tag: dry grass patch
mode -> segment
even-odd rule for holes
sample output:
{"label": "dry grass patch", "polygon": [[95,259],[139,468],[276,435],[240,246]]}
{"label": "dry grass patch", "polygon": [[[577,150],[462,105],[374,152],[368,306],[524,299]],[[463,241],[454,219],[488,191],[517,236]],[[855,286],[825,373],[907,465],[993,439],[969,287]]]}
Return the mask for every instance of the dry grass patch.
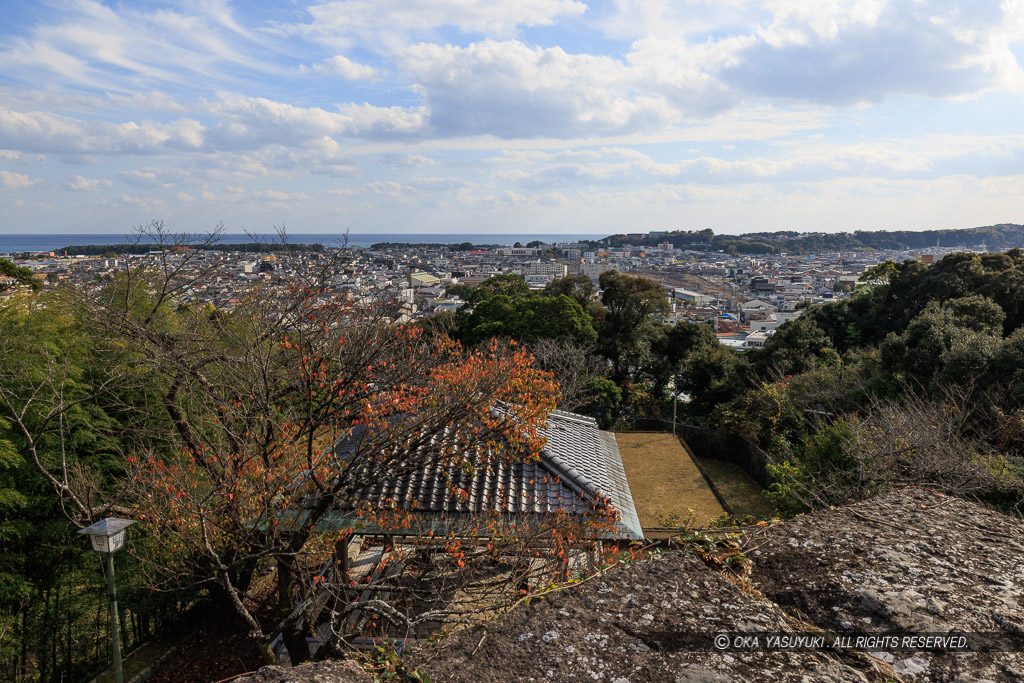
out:
{"label": "dry grass patch", "polygon": [[631,491],[641,524],[645,527],[673,525],[664,523],[674,518],[677,525],[686,520],[690,509],[695,510],[694,525],[702,526],[726,513],[692,459],[675,436],[664,433],[636,432],[616,432],[616,438]]}
{"label": "dry grass patch", "polygon": [[700,465],[711,480],[736,517],[751,515],[758,517],[771,517],[778,514],[776,508],[762,494],[763,488],[741,468],[737,465],[704,458],[697,458]]}

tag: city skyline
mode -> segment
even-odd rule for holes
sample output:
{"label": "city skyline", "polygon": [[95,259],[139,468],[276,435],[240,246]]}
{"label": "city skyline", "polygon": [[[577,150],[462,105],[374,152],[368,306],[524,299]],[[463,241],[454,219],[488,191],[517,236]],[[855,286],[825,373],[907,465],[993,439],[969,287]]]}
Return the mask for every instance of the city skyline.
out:
{"label": "city skyline", "polygon": [[0,235],[39,232],[121,233],[154,217],[179,230],[203,230],[223,221],[229,232],[268,232],[277,224],[299,233],[613,233],[712,228],[717,233],[952,228],[1024,221],[1024,1],[958,3],[868,0],[809,3],[788,0],[693,2],[580,2],[569,0],[390,2],[101,2],[74,0],[32,3],[15,0],[0,7]]}

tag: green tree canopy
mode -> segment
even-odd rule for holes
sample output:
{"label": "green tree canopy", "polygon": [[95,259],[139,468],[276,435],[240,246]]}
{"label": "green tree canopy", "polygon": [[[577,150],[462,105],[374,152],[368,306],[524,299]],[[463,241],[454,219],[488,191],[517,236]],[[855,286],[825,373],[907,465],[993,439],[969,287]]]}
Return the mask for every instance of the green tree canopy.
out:
{"label": "green tree canopy", "polygon": [[839,362],[839,357],[825,333],[814,321],[803,317],[781,324],[775,333],[768,338],[763,348],[756,351],[752,361],[761,374],[791,375],[803,373],[819,364],[834,364]]}
{"label": "green tree canopy", "polygon": [[460,318],[458,324],[458,334],[466,344],[475,345],[494,337],[508,337],[530,344],[540,339],[565,339],[591,346],[597,337],[591,317],[576,300],[564,295],[514,298],[504,294],[495,294],[475,305],[471,313]]}
{"label": "green tree canopy", "polygon": [[549,296],[565,295],[574,299],[585,307],[596,296],[596,289],[590,277],[583,275],[574,275],[553,280],[544,287],[544,293]]}
{"label": "green tree canopy", "polygon": [[665,290],[660,283],[648,278],[624,274],[617,271],[606,271],[600,275],[599,282],[606,313],[601,323],[599,339],[599,351],[612,361],[614,378],[618,380],[624,379],[632,369],[640,368],[649,363],[651,342],[661,323],[652,317],[657,314],[664,315],[670,311]]}
{"label": "green tree canopy", "polygon": [[[28,285],[36,292],[40,287],[39,282],[33,277],[33,273],[29,268],[18,266],[12,262],[6,259],[0,258],[0,276],[4,276],[14,278],[18,284]],[[0,291],[7,289],[8,285],[0,283]]]}

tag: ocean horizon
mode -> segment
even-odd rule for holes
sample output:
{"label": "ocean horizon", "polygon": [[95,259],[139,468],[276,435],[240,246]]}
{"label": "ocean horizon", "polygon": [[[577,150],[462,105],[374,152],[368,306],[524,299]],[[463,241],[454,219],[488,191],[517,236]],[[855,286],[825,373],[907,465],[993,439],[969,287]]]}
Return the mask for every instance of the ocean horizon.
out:
{"label": "ocean horizon", "polygon": [[[606,234],[459,234],[451,233],[405,234],[401,233],[361,234],[352,233],[347,236],[349,246],[367,247],[375,243],[388,242],[412,244],[428,244],[432,243],[457,244],[468,242],[479,245],[487,244],[509,246],[518,242],[525,243],[536,240],[552,243],[572,242],[587,239],[602,239]],[[76,246],[125,244],[134,241],[134,235],[113,233],[89,233],[85,234],[28,234],[0,235],[0,253],[43,252],[62,250],[67,247]],[[342,244],[346,236],[342,234],[316,233],[295,233],[287,235],[289,242],[310,244],[317,243],[329,246]],[[219,241],[223,244],[252,243],[253,238],[243,233],[225,233]],[[271,241],[277,238],[274,233],[255,235],[260,239]]]}

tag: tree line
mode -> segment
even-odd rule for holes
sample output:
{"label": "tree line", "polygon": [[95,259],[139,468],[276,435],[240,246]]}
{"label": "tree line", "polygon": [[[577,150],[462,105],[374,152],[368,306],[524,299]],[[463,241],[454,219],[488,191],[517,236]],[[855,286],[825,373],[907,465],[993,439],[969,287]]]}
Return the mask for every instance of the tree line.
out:
{"label": "tree line", "polygon": [[1024,225],[1000,224],[993,226],[959,229],[913,231],[891,230],[815,233],[802,233],[787,231],[748,233],[736,235],[716,234],[710,229],[689,231],[677,230],[662,235],[633,237],[621,234],[608,237],[600,241],[605,247],[617,247],[629,244],[652,247],[666,242],[679,249],[721,251],[732,254],[811,254],[828,251],[912,250],[960,246],[973,248],[983,244],[993,251],[1002,251],[1024,245]]}

